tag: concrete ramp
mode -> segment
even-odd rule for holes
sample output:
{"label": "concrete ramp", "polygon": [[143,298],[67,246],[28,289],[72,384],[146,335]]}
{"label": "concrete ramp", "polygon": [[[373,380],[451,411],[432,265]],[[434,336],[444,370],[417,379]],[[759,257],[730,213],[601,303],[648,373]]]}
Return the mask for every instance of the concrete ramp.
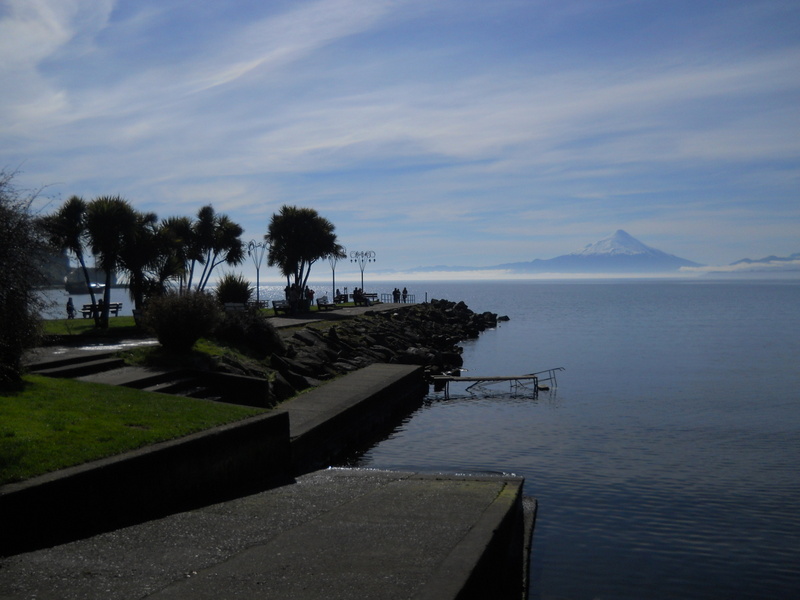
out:
{"label": "concrete ramp", "polygon": [[500,476],[429,474],[364,470],[330,469],[299,476],[295,483],[250,496],[39,551],[0,560],[0,588],[3,598],[57,597],[61,598],[248,599],[385,599],[516,598],[524,597],[523,572],[527,559],[521,478]]}

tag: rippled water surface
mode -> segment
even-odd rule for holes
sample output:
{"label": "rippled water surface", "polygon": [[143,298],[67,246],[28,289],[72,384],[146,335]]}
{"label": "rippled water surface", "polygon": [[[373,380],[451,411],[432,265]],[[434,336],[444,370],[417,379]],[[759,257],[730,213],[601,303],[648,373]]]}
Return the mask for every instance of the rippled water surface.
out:
{"label": "rippled water surface", "polygon": [[663,282],[572,283],[428,284],[428,296],[465,300],[472,309],[508,314],[511,320],[464,347],[465,365],[473,375],[511,375],[564,366],[557,390],[531,398],[463,398],[433,397],[387,439],[360,458],[360,467],[513,472],[526,478],[526,493],[539,499],[532,565],[535,598],[796,598],[800,587],[800,367],[800,285],[796,282],[727,283]]}

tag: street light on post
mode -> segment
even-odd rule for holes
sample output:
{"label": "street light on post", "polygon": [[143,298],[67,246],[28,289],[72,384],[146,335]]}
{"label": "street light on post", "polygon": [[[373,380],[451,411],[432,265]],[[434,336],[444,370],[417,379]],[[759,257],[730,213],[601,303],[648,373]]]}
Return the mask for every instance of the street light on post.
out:
{"label": "street light on post", "polygon": [[361,289],[364,290],[364,270],[368,262],[376,262],[376,252],[369,250],[367,251],[350,251],[350,261],[358,264],[361,272]]}
{"label": "street light on post", "polygon": [[264,255],[269,246],[268,242],[256,242],[255,240],[251,240],[248,244],[248,254],[253,260],[256,270],[257,278],[256,291],[257,293],[256,306],[260,308],[260,269]]}
{"label": "street light on post", "polygon": [[341,258],[346,257],[346,249],[342,247],[341,254],[335,252],[328,256],[329,261],[332,271],[332,287],[331,294],[333,298],[333,302],[336,302],[335,270],[336,265]]}

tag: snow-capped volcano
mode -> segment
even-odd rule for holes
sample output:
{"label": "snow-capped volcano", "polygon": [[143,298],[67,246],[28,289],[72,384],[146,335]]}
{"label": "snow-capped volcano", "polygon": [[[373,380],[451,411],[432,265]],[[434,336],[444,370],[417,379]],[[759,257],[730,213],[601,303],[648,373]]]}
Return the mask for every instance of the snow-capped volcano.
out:
{"label": "snow-capped volcano", "polygon": [[620,274],[627,273],[652,274],[675,273],[682,267],[700,267],[698,263],[672,255],[646,245],[622,230],[617,230],[615,233],[576,252],[549,259],[535,259],[531,261],[510,263],[486,267],[470,267],[466,266],[452,267],[445,266],[429,267],[419,267],[411,271],[454,271],[465,272],[477,270],[501,270],[514,273],[591,274]]}
{"label": "snow-capped volcano", "polygon": [[566,256],[580,256],[603,255],[617,256],[620,255],[638,255],[642,254],[656,256],[670,256],[663,252],[648,246],[639,241],[623,230],[620,229],[611,235],[595,243],[586,245],[582,250],[571,253]]}
{"label": "snow-capped volcano", "polygon": [[648,246],[622,230],[617,230],[615,233],[597,242],[589,244],[579,251],[545,260],[538,259],[528,262],[499,265],[502,268],[517,272],[588,273],[658,273],[675,272],[682,267],[701,266],[696,263]]}

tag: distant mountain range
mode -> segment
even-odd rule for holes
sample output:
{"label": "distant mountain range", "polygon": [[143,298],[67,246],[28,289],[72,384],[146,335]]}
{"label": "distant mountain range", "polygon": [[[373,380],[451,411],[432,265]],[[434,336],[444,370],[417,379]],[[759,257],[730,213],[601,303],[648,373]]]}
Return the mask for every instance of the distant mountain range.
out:
{"label": "distant mountain range", "polygon": [[611,235],[578,251],[548,259],[536,259],[526,262],[509,263],[487,267],[423,267],[412,270],[416,272],[425,271],[454,271],[501,270],[513,273],[584,273],[588,274],[611,273],[661,273],[676,272],[683,267],[702,267],[698,263],[669,254],[646,245],[621,229]]}
{"label": "distant mountain range", "polygon": [[796,253],[786,257],[770,256],[758,259],[742,259],[723,267],[709,267],[702,269],[710,274],[721,275],[763,276],[772,275],[779,277],[784,277],[788,275],[794,277],[800,274],[800,253]]}

